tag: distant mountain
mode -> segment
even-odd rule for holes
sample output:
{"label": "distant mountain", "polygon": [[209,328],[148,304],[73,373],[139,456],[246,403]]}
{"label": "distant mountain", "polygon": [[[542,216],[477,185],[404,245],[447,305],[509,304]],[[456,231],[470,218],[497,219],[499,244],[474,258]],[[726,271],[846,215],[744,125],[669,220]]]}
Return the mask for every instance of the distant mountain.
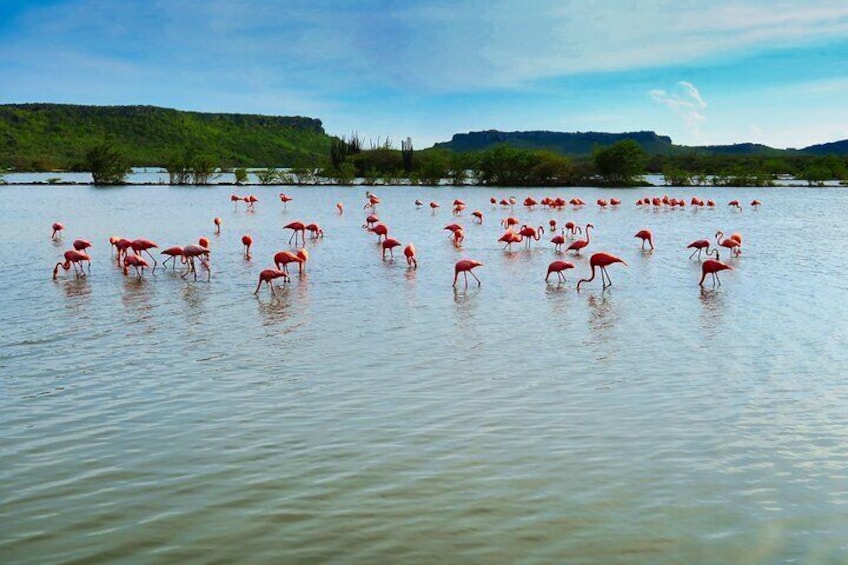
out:
{"label": "distant mountain", "polygon": [[239,114],[191,112],[150,106],[86,106],[55,104],[0,104],[0,167],[11,165],[19,169],[37,169],[68,168],[82,162],[87,151],[93,147],[107,141],[122,152],[133,166],[160,165],[189,149],[212,158],[213,162],[228,166],[289,166],[326,159],[332,139],[325,133],[320,120],[306,117],[288,117]]}
{"label": "distant mountain", "polygon": [[565,155],[576,156],[590,155],[595,147],[607,146],[626,139],[636,140],[648,153],[667,153],[672,147],[671,138],[648,131],[621,133],[583,132],[568,133],[547,131],[505,132],[493,130],[454,134],[450,142],[438,143],[433,147],[462,152],[484,150],[500,144],[508,144],[515,147],[529,149],[548,149]]}
{"label": "distant mountain", "polygon": [[848,155],[848,139],[839,141],[822,144],[813,145],[806,147],[801,150],[802,153],[814,155],[825,155],[829,154],[844,155]]}
{"label": "distant mountain", "polygon": [[483,150],[502,144],[508,144],[515,147],[529,149],[547,149],[574,157],[583,157],[591,155],[594,148],[608,146],[625,139],[634,139],[648,154],[673,155],[684,155],[688,154],[742,156],[758,155],[765,156],[779,156],[804,154],[813,155],[835,154],[840,155],[848,155],[848,140],[807,147],[801,150],[791,149],[779,149],[760,144],[746,143],[727,145],[693,146],[674,145],[670,137],[659,135],[652,131],[627,132],[622,133],[582,132],[571,133],[546,131],[506,132],[488,130],[458,134],[455,134],[449,142],[437,143],[433,147],[461,152]]}

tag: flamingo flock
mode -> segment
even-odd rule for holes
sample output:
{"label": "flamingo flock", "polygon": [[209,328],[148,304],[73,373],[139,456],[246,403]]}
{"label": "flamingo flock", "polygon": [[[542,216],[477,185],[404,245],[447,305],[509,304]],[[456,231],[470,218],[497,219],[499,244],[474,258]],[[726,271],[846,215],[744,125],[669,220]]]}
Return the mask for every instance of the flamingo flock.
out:
{"label": "flamingo flock", "polygon": [[[282,229],[292,231],[287,244],[295,249],[277,251],[272,258],[273,268],[260,270],[254,294],[258,294],[263,284],[268,286],[272,295],[276,294],[274,281],[280,280],[284,284],[292,280],[288,265],[296,263],[298,276],[303,276],[308,259],[307,231],[311,242],[322,239],[325,232],[318,223],[295,220],[284,225]],[[714,286],[720,285],[719,272],[734,268],[720,259],[720,248],[726,249],[731,258],[739,257],[742,251],[742,235],[736,231],[727,238],[722,230],[717,230],[713,237],[694,240],[682,249],[693,249],[688,259],[700,261],[703,253],[707,257],[701,264],[702,275],[698,284],[703,287],[708,274]],[[382,261],[394,261],[395,249],[401,249],[408,269],[415,270],[419,266],[416,247],[410,241],[405,245],[399,239],[389,236],[389,226],[376,214],[381,198],[368,190],[363,208],[368,212],[363,225],[366,232],[376,235]],[[160,248],[156,242],[145,238],[131,239],[114,236],[109,239],[116,265],[127,277],[131,269],[139,280],[144,278],[146,268],[154,275],[159,263],[151,250]],[[177,270],[177,259],[185,268],[181,278],[192,276],[196,282],[198,265],[207,272],[207,281],[211,280],[210,243],[208,237],[200,237],[196,243],[162,249],[162,269]],[[592,245],[591,232],[596,226],[590,222],[582,226],[571,220],[564,222],[559,230],[557,219],[548,221],[554,255],[570,253],[577,258]],[[505,253],[513,253],[512,245],[524,243],[524,250],[530,253],[532,243],[541,241],[546,231],[543,225],[534,226],[510,214],[499,222],[505,231],[497,240]],[[53,268],[53,278],[57,279],[60,268],[66,271],[73,269],[76,277],[85,277],[90,270],[91,259],[88,253],[93,246],[89,240],[76,239]],[[616,264],[628,266],[626,261],[608,251],[596,251],[588,257],[589,275],[577,281],[576,289],[595,280],[599,273],[603,289],[613,285],[607,268]],[[547,209],[560,210],[570,205],[575,211],[586,205],[582,199],[547,198],[537,199],[527,196],[521,203],[529,212],[540,206]],[[654,210],[676,210],[686,207],[686,201],[665,196],[649,196],[637,199],[636,206]],[[485,265],[476,259],[463,258],[455,261],[453,287],[457,286],[461,275],[467,287],[469,274],[479,287],[483,283],[473,270]],[[558,285],[567,282],[566,272],[575,269],[575,264],[558,258],[549,263],[544,279],[547,284],[554,275]],[[444,227],[454,247],[461,250],[466,237],[465,227],[456,221]],[[641,250],[649,256],[655,249],[654,233],[649,229],[640,229],[632,237],[641,240]],[[244,261],[252,261],[253,235],[244,234],[241,238]],[[519,201],[515,196],[499,200],[493,197],[489,201],[492,207],[510,208],[511,213]],[[258,197],[233,195],[229,199],[234,203],[245,202],[246,210],[254,212]],[[693,196],[689,205],[695,209],[715,209],[715,202]],[[597,199],[598,208],[613,210],[622,204],[620,199]],[[463,200],[454,199],[450,213],[456,217],[462,216],[468,205]],[[51,238],[58,243],[65,228],[61,222],[54,222]],[[470,213],[472,223],[483,224],[483,214],[479,209]],[[739,200],[731,200],[727,205],[735,213],[744,209]],[[214,217],[215,235],[221,235],[223,222],[220,217]],[[284,208],[294,199],[282,192],[280,198]],[[440,206],[432,200],[428,206],[435,215]],[[344,204],[340,202],[334,204],[339,215],[344,214]],[[762,204],[758,199],[749,204],[756,211]],[[424,204],[420,199],[413,202],[418,209]]]}

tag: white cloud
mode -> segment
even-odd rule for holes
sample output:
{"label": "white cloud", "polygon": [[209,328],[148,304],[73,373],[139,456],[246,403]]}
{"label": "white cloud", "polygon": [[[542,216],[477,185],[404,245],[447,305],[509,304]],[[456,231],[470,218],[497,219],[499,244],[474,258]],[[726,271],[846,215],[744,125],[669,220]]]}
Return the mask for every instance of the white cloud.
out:
{"label": "white cloud", "polygon": [[706,119],[704,112],[708,105],[703,99],[697,88],[691,82],[681,81],[677,83],[677,92],[670,92],[660,89],[654,89],[649,92],[651,98],[669,108],[682,118],[687,128],[693,134],[698,135],[700,126]]}

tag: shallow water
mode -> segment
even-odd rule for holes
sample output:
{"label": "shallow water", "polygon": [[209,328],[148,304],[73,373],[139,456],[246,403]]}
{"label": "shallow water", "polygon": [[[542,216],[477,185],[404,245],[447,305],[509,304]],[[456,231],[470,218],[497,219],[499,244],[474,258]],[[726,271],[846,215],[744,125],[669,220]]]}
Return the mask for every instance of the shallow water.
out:
{"label": "shallow water", "polygon": [[[719,203],[716,210],[654,211],[633,206],[642,195],[690,196],[693,192],[660,187],[635,190],[381,187],[378,213],[401,243],[415,242],[421,268],[409,271],[401,255],[383,262],[374,236],[362,230],[364,187],[249,187],[261,199],[254,214],[228,202],[234,187],[125,187],[1,186],[0,311],[0,558],[8,563],[136,561],[141,562],[431,562],[707,563],[843,562],[848,554],[848,426],[844,417],[848,403],[844,258],[846,193],[837,189],[694,189]],[[576,258],[554,255],[548,233],[529,250],[502,251],[498,221],[510,214],[535,225],[572,220],[596,225],[588,251],[610,251],[629,263],[610,267],[613,286],[603,292],[598,278],[575,292],[575,280],[588,274],[588,253]],[[110,260],[109,235],[153,238],[162,248],[212,238],[212,277],[194,282],[162,269],[142,280],[123,276]],[[304,276],[253,296],[259,270],[271,267],[273,252],[289,248],[282,225],[296,219],[321,223],[326,238],[306,243],[311,256]],[[700,266],[683,247],[692,240],[712,237],[717,229],[744,234],[744,250],[717,288],[699,288]],[[487,201],[510,196],[578,196],[591,203],[580,210],[502,209]],[[49,277],[54,264],[77,237],[93,241],[91,276],[76,280],[72,271]],[[453,198],[467,201],[465,246],[457,251],[445,236]],[[453,263],[462,256],[482,260],[481,284],[452,289]],[[576,263],[564,285],[544,284],[546,265],[558,257]],[[652,228],[658,249],[642,253],[634,232]],[[763,200],[762,209],[731,212],[727,200]],[[620,209],[599,210],[593,203],[599,196],[623,199]],[[241,258],[241,234],[254,237],[253,261]],[[62,242],[49,240],[53,221],[66,224]],[[436,212],[412,205],[416,198],[443,204]],[[284,208],[276,196],[282,189],[296,198]],[[486,215],[482,226],[469,221],[474,208]],[[223,218],[223,234],[213,235],[214,216]]]}

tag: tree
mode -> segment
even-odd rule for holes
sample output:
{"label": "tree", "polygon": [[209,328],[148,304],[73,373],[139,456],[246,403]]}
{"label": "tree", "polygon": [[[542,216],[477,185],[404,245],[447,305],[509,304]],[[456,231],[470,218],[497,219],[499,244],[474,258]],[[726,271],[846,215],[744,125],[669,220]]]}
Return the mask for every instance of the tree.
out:
{"label": "tree", "polygon": [[248,181],[248,174],[247,169],[243,168],[237,168],[233,171],[235,178],[236,184],[240,185]]}
{"label": "tree", "polygon": [[91,173],[94,185],[113,185],[126,183],[126,176],[130,169],[126,161],[121,153],[107,143],[102,143],[89,150],[86,154],[85,160],[86,166]]}
{"label": "tree", "polygon": [[602,176],[605,183],[616,185],[630,185],[638,182],[637,177],[644,172],[647,159],[646,153],[636,141],[631,139],[625,139],[605,148],[596,150],[594,157],[595,165],[598,173]]}

